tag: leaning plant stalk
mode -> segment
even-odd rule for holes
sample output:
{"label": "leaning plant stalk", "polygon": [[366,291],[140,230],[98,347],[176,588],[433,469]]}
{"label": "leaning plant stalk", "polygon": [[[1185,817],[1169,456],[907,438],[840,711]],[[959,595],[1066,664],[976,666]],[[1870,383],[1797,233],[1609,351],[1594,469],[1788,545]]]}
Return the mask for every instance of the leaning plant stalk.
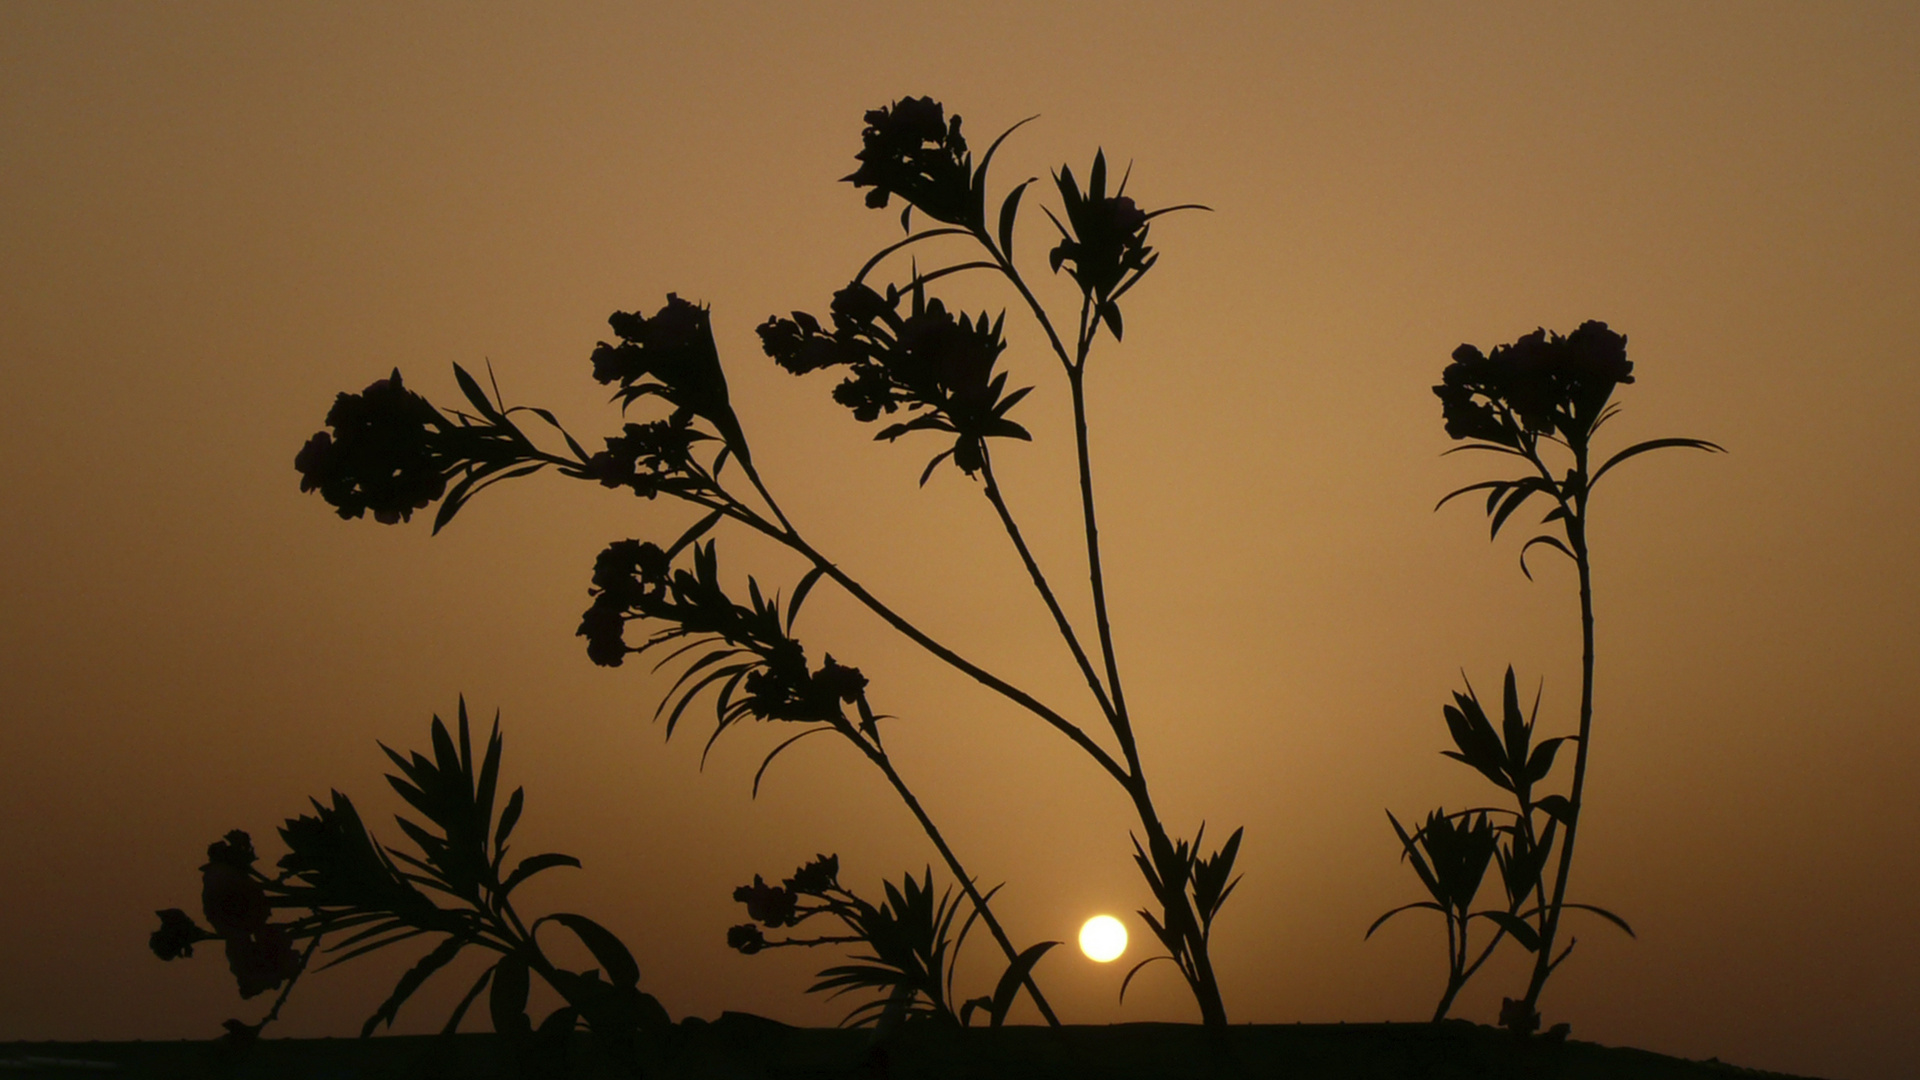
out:
{"label": "leaning plant stalk", "polygon": [[[986,898],[980,894],[974,880],[966,871],[916,797],[894,769],[879,737],[878,720],[863,692],[857,703],[868,738],[863,739],[850,728],[842,728],[842,734],[856,744],[869,759],[882,771],[901,799],[915,816],[1008,959],[1010,965],[1019,963],[1020,953],[993,914]],[[1049,1026],[1059,1028],[1060,1022],[1029,971],[1023,977],[1022,983]]]}

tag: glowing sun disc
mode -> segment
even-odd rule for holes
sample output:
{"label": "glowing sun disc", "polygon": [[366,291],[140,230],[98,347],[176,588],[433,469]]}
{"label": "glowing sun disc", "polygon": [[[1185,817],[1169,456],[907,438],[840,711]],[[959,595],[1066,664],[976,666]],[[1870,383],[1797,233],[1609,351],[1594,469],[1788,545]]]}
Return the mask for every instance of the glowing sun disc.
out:
{"label": "glowing sun disc", "polygon": [[1080,947],[1085,955],[1096,962],[1107,963],[1119,958],[1126,950],[1128,939],[1127,931],[1123,924],[1112,916],[1100,915],[1088,920],[1080,930],[1078,940]]}

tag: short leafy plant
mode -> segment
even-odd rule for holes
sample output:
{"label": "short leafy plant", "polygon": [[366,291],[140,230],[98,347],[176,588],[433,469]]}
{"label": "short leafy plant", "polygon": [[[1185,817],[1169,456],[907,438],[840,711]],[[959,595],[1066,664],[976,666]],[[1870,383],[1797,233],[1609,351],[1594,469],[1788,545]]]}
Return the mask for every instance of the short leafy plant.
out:
{"label": "short leafy plant", "polygon": [[[1695,438],[1662,438],[1635,443],[1592,465],[1592,437],[1620,408],[1610,400],[1616,387],[1634,381],[1625,336],[1590,320],[1565,337],[1541,329],[1485,353],[1471,344],[1458,347],[1434,391],[1441,400],[1447,433],[1460,447],[1519,459],[1521,475],[1469,484],[1443,497],[1440,506],[1462,495],[1483,491],[1493,539],[1520,508],[1537,497],[1548,503],[1539,532],[1520,548],[1520,566],[1530,580],[1526,553],[1541,546],[1568,558],[1576,568],[1582,631],[1582,688],[1576,733],[1534,742],[1539,699],[1523,711],[1512,667],[1506,671],[1498,731],[1470,684],[1442,711],[1456,749],[1442,753],[1473,768],[1512,798],[1513,807],[1436,810],[1411,834],[1388,812],[1403,853],[1431,898],[1394,908],[1374,922],[1367,936],[1395,914],[1412,909],[1441,910],[1446,920],[1449,977],[1433,1018],[1444,1019],[1461,987],[1478,971],[1501,941],[1510,937],[1535,958],[1523,997],[1504,999],[1499,1022],[1519,1034],[1531,1034],[1541,1025],[1537,1002],[1550,975],[1567,958],[1577,939],[1558,945],[1565,910],[1592,912],[1632,935],[1628,922],[1608,910],[1567,899],[1576,836],[1580,824],[1591,743],[1595,663],[1594,612],[1588,526],[1593,490],[1614,467],[1649,451],[1681,447],[1723,453],[1719,445]],[[1575,745],[1573,774],[1568,792],[1537,795],[1567,741]],[[1490,861],[1497,863],[1506,895],[1504,905],[1473,911],[1473,903]],[[1491,934],[1475,954],[1467,934],[1474,919],[1490,924]]]}
{"label": "short leafy plant", "polygon": [[[162,960],[191,956],[196,943],[221,941],[243,998],[279,988],[272,1010],[257,1023],[226,1022],[231,1038],[250,1041],[273,1019],[316,953],[332,957],[325,968],[420,937],[435,941],[362,1026],[362,1037],[394,1022],[401,1007],[428,979],[470,947],[496,955],[454,1007],[442,1030],[452,1033],[484,992],[494,1029],[526,1053],[561,1053],[571,1032],[584,1028],[629,1061],[641,1042],[664,1031],[670,1020],[658,1001],[638,988],[639,967],[620,938],[587,916],[557,911],[527,922],[512,904],[515,889],[546,869],[580,866],[573,856],[548,852],[510,861],[511,838],[524,809],[524,789],[516,788],[495,814],[502,748],[497,718],[481,758],[473,756],[465,703],[461,701],[456,737],[436,715],[431,726],[432,756],[383,749],[398,770],[387,782],[425,820],[395,819],[414,847],[411,851],[378,843],[349,798],[335,790],[327,803],[312,799],[313,813],[288,819],[278,832],[287,849],[272,876],[262,871],[249,834],[236,829],[211,846],[202,873],[203,926],[181,908],[163,910],[149,946]],[[547,924],[573,934],[600,966],[577,972],[552,962],[538,936]],[[527,1012],[533,975],[557,992],[564,1004],[535,1025]]]}
{"label": "short leafy plant", "polygon": [[[959,909],[950,887],[936,898],[930,868],[918,879],[908,873],[899,885],[883,882],[885,898],[876,906],[839,883],[839,856],[820,855],[778,885],[769,885],[759,876],[733,893],[753,920],[730,929],[727,943],[748,956],[770,948],[858,945],[869,950],[849,963],[826,968],[808,992],[830,992],[833,998],[852,991],[878,991],[880,996],[857,1006],[846,1019],[848,1024],[887,1023],[919,1018],[965,1027],[977,1011],[994,1027],[1001,1026],[1024,980],[1038,960],[1059,941],[1044,941],[1027,948],[1002,975],[993,993],[957,1003],[953,989],[955,963],[981,908],[977,905],[956,936],[950,932]],[[767,938],[765,929],[790,929],[822,916],[838,921],[845,933]]]}
{"label": "short leafy plant", "polygon": [[[579,627],[593,662],[613,667],[639,652],[682,666],[660,709],[671,733],[695,697],[712,694],[717,720],[713,738],[744,719],[800,725],[761,765],[799,738],[831,729],[880,770],[918,820],[1014,971],[1031,951],[1018,948],[886,756],[865,675],[826,656],[815,667],[794,632],[801,601],[825,579],[929,654],[1050,726],[1079,747],[1130,799],[1143,838],[1134,844],[1154,901],[1144,915],[1188,984],[1206,1024],[1227,1022],[1209,952],[1211,924],[1228,892],[1238,838],[1209,856],[1168,829],[1154,806],[1125,695],[1106,597],[1095,504],[1086,391],[1089,361],[1103,330],[1116,342],[1124,335],[1121,301],[1158,262],[1147,236],[1152,219],[1192,205],[1142,210],[1097,152],[1082,184],[1066,165],[1053,176],[1060,209],[1042,208],[1060,236],[1047,263],[1079,292],[1078,311],[1060,319],[1040,303],[1014,258],[1018,216],[1032,177],[1008,189],[990,214],[989,166],[1010,128],[976,162],[957,117],[931,98],[908,97],[867,113],[852,183],[876,209],[899,197],[904,238],[881,248],[832,299],[826,320],[803,311],[770,318],[757,329],[763,350],[794,375],[841,369],[832,398],[865,424],[889,417],[876,440],[937,435],[939,445],[919,477],[924,487],[946,463],[991,506],[1084,680],[1113,749],[1068,716],[940,642],[876,596],[808,539],[764,483],[730,396],[706,308],[672,294],[655,314],[617,312],[608,320],[616,340],[592,350],[592,373],[622,407],[654,407],[591,453],[546,410],[507,406],[456,364],[466,409],[438,410],[393,376],[338,398],[326,422],[295,459],[304,490],[317,491],[343,516],[397,523],[437,502],[436,531],[487,485],[545,469],[652,500],[664,496],[691,505],[701,516],[667,545],[625,539],[607,547],[593,569],[593,601]],[[1008,287],[1046,342],[1068,387],[1093,634],[1091,649],[1027,544],[993,470],[995,440],[1030,440],[1032,432],[1013,413],[1028,395],[996,367],[1008,346],[1004,315],[958,313],[929,291],[939,280],[961,273],[985,274]],[[773,540],[805,564],[786,601],[749,579],[744,604],[721,584],[712,530],[723,523]],[[957,244],[969,252],[926,271],[913,260],[892,283],[868,281],[911,249]],[[520,427],[520,415],[535,417],[558,433],[563,449],[541,447]],[[1021,982],[1045,1019],[1058,1023],[1028,969]],[[626,641],[628,622],[657,628],[637,646]],[[912,231],[914,211],[936,224]]]}

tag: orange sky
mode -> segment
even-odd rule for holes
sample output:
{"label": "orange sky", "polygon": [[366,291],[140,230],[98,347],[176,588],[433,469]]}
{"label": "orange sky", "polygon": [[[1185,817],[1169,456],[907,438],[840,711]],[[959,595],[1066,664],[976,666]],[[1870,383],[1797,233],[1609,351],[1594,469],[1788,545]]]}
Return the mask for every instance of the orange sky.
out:
{"label": "orange sky", "polygon": [[[1439,927],[1409,915],[1363,944],[1372,917],[1418,895],[1384,819],[1480,797],[1478,778],[1444,759],[1440,707],[1465,670],[1484,690],[1509,662],[1546,684],[1542,728],[1570,730],[1578,694],[1578,611],[1565,569],[1529,584],[1471,506],[1431,512],[1439,494],[1484,475],[1447,449],[1431,387],[1452,349],[1602,318],[1630,336],[1637,377],[1611,437],[1705,436],[1731,455],[1656,455],[1621,473],[1594,510],[1600,673],[1592,775],[1573,892],[1629,916],[1639,941],[1590,926],[1544,1002],[1579,1038],[1859,1080],[1900,1075],[1920,1051],[1917,649],[1920,367],[1920,15],[1905,5],[1308,6],[936,5],[441,7],[10,4],[0,8],[0,345],[10,420],[0,428],[0,866],[0,1039],[205,1037],[243,1006],[216,957],[163,966],[143,949],[155,907],[194,906],[205,844],[238,825],[276,858],[275,823],[337,786],[387,821],[379,742],[413,747],[459,695],[504,723],[509,781],[528,786],[524,842],[585,860],[525,891],[526,908],[584,910],[622,932],[674,1016],[738,1009],[818,1025],[845,1011],[801,993],[825,955],[730,953],[731,887],[837,850],[848,881],[870,885],[935,858],[908,815],[845,746],[810,740],[776,765],[757,802],[747,788],[774,730],[724,739],[702,773],[699,736],[664,745],[645,668],[595,669],[573,636],[594,554],[610,539],[667,536],[686,514],[549,477],[488,492],[444,533],[337,520],[290,468],[333,397],[399,367],[430,398],[452,401],[451,364],[492,365],[509,400],[553,406],[583,436],[617,423],[585,361],[613,309],[656,308],[669,290],[710,303],[737,406],[785,509],[861,580],[966,652],[1089,719],[1092,707],[980,496],[952,471],[916,490],[922,446],[883,446],[828,399],[829,376],[793,380],[761,355],[752,328],[771,313],[815,309],[898,227],[846,185],[864,108],[923,92],[963,114],[977,142],[1036,112],[998,159],[1007,180],[1107,155],[1135,163],[1130,194],[1216,208],[1155,223],[1161,263],[1129,300],[1126,343],[1097,356],[1090,393],[1112,601],[1148,770],[1170,825],[1247,826],[1243,883],[1213,939],[1230,1015],[1240,1021],[1424,1019],[1443,977]],[[808,637],[874,677],[901,765],[1022,939],[1068,938],[1087,915],[1141,905],[1122,799],[1064,740],[952,676],[823,589]],[[1008,359],[1037,443],[998,452],[1015,510],[1063,582],[1077,575],[1064,388],[1017,312]],[[1194,1018],[1183,988],[1152,968],[1116,1007],[1121,971],[1061,953],[1038,972],[1069,1022]],[[393,977],[400,956],[303,982],[282,1033],[351,1034]],[[1486,1022],[1520,980],[1518,954],[1475,980],[1457,1013]],[[800,572],[776,553],[722,537],[732,562],[788,583]],[[460,978],[411,1002],[399,1029],[437,1028]],[[1044,279],[1045,218],[1021,234],[1030,272]],[[974,286],[967,307],[1008,303]]]}

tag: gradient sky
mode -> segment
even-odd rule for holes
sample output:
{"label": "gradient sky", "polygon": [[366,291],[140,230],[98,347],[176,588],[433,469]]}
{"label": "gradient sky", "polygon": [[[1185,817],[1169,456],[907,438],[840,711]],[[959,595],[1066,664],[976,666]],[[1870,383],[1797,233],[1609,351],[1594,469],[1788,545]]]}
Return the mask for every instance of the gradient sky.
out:
{"label": "gradient sky", "polygon": [[[1362,943],[1373,916],[1419,895],[1385,820],[1481,797],[1478,778],[1445,759],[1440,707],[1465,673],[1488,690],[1508,663],[1545,688],[1542,728],[1569,731],[1578,697],[1578,620],[1571,573],[1553,565],[1529,583],[1471,505],[1432,512],[1439,494],[1483,476],[1484,462],[1450,457],[1431,387],[1453,348],[1601,318],[1630,336],[1637,377],[1610,437],[1702,436],[1732,453],[1654,455],[1621,472],[1594,508],[1599,680],[1592,775],[1573,892],[1631,918],[1638,941],[1590,924],[1542,1004],[1581,1038],[1838,1078],[1896,1077],[1920,1054],[1920,783],[1919,570],[1920,10],[1888,5],[1172,5],[190,5],[12,3],[0,8],[0,346],[10,418],[0,429],[0,1039],[207,1037],[243,1005],[216,955],[164,966],[144,950],[156,907],[195,907],[205,844],[237,825],[277,858],[274,825],[337,786],[393,839],[377,741],[415,747],[459,696],[504,721],[507,779],[529,789],[522,844],[584,859],[523,892],[525,910],[583,910],[621,932],[674,1016],[734,1009],[821,1025],[845,1010],[801,993],[827,955],[730,953],[731,887],[831,850],[858,887],[936,860],[909,816],[843,744],[805,742],[747,791],[775,730],[729,736],[700,771],[701,730],[667,745],[649,718],[663,684],[640,667],[594,668],[574,635],[594,554],[610,539],[670,536],[688,515],[548,476],[487,492],[444,533],[337,520],[290,468],[334,396],[399,368],[432,399],[453,400],[451,365],[492,366],[509,401],[549,405],[586,437],[617,424],[586,362],[611,310],[655,309],[670,290],[709,303],[738,408],[784,507],[838,562],[933,632],[1083,718],[1093,711],[982,498],[955,472],[915,488],[925,445],[882,445],[829,399],[830,376],[793,380],[764,359],[751,330],[768,315],[824,303],[899,226],[846,185],[863,110],[911,93],[938,96],[983,140],[1035,112],[996,165],[1006,183],[1108,152],[1145,204],[1203,201],[1217,210],[1155,223],[1161,263],[1129,300],[1125,346],[1102,345],[1091,380],[1093,439],[1119,645],[1156,798],[1175,829],[1246,827],[1245,881],[1215,928],[1215,959],[1234,1021],[1424,1019],[1444,975],[1440,925],[1409,915]],[[1069,938],[1086,916],[1141,906],[1122,799],[1064,740],[924,658],[823,589],[806,636],[872,676],[901,766],[1022,939]],[[1011,500],[1059,581],[1078,576],[1064,391],[1032,328],[1011,314],[1009,361],[1036,444],[999,451]],[[1121,972],[1060,952],[1038,971],[1069,1022],[1195,1018],[1171,969],[1150,968],[1118,1007]],[[303,981],[281,1033],[350,1035],[406,960],[396,954]],[[1485,1023],[1523,980],[1517,952],[1476,979],[1456,1013]],[[723,536],[730,562],[789,585],[800,571],[779,553]],[[465,981],[454,977],[408,1004],[399,1030],[434,1030]],[[1036,213],[1020,233],[1029,271],[1042,279],[1049,226]],[[975,285],[957,295],[975,310],[1009,300]],[[962,985],[998,971],[980,950]]]}

